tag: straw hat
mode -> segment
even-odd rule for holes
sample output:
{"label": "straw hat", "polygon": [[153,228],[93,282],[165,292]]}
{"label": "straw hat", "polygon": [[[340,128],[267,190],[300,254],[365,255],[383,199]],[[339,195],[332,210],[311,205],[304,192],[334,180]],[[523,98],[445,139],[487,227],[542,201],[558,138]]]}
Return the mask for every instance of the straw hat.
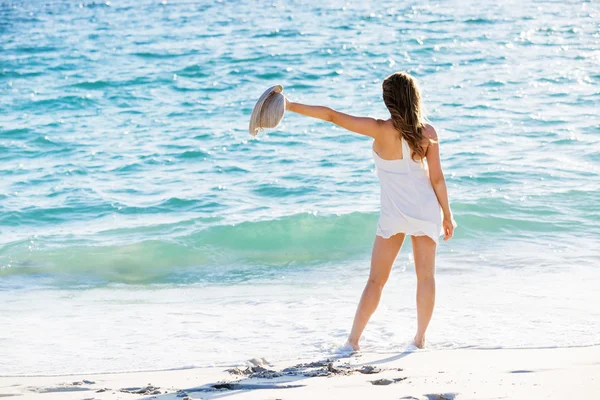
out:
{"label": "straw hat", "polygon": [[285,96],[282,94],[283,90],[283,85],[275,85],[266,90],[259,99],[254,108],[250,119],[249,130],[250,135],[256,136],[259,130],[263,130],[265,128],[273,128],[277,127],[283,118],[285,111]]}

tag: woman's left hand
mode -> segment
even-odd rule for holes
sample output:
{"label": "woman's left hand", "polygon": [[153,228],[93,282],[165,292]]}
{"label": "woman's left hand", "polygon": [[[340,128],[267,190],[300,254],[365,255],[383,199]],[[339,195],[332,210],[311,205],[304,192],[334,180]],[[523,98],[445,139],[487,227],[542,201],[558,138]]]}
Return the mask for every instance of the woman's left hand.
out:
{"label": "woman's left hand", "polygon": [[444,216],[442,225],[443,227],[444,236],[443,240],[446,241],[453,237],[454,229],[455,229],[455,225],[453,220],[452,217],[445,217]]}

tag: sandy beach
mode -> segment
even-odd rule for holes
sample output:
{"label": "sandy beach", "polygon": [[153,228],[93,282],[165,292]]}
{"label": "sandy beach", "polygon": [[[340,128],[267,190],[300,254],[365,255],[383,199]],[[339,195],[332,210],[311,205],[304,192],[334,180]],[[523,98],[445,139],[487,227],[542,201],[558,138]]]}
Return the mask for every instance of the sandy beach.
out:
{"label": "sandy beach", "polygon": [[574,399],[593,398],[600,393],[600,346],[580,348],[422,351],[391,354],[361,354],[348,358],[276,365],[264,364],[259,358],[242,366],[228,370],[220,368],[204,368],[164,371],[43,377],[0,377],[0,397],[26,399],[159,399],[163,400],[182,399],[216,399],[229,397],[238,399],[433,399]]}

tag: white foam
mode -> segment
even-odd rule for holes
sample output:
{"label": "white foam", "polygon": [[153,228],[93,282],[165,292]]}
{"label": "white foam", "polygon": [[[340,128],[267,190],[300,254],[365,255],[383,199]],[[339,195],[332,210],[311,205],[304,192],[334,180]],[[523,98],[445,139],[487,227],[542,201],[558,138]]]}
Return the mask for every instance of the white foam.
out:
{"label": "white foam", "polygon": [[[233,286],[121,287],[87,290],[44,290],[0,292],[0,375],[85,373],[167,369],[185,366],[221,366],[242,365],[244,361],[257,357],[267,362],[328,357],[346,340],[368,271],[365,266],[348,265],[353,273],[332,275],[331,269],[295,276],[278,284],[272,282]],[[441,268],[438,275],[437,305],[427,337],[427,349],[555,347],[584,346],[600,343],[600,312],[591,300],[600,285],[600,275],[592,268],[578,267],[576,276],[572,270],[545,272],[530,270],[492,270],[484,268],[467,273],[445,273]],[[362,352],[384,353],[414,351],[410,347],[416,326],[414,269],[409,265],[404,273],[400,268],[394,271],[384,292],[379,309],[372,318],[360,343]]]}

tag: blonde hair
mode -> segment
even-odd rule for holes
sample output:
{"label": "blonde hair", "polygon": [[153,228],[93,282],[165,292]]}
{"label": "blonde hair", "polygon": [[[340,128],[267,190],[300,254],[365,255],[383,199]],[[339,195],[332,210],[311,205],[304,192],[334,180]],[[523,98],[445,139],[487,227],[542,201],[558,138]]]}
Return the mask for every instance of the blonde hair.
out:
{"label": "blonde hair", "polygon": [[265,91],[259,99],[254,108],[250,119],[249,130],[250,135],[254,136],[265,128],[273,128],[277,127],[283,118],[285,111],[285,96],[282,94],[283,90],[283,85],[275,85]]}
{"label": "blonde hair", "polygon": [[415,79],[409,74],[405,72],[397,72],[385,78],[382,84],[384,102],[390,113],[393,124],[396,129],[412,150],[410,157],[415,161],[415,155],[419,157],[422,162],[425,157],[425,151],[421,144],[424,137],[423,132],[425,120],[421,100],[421,95]]}

